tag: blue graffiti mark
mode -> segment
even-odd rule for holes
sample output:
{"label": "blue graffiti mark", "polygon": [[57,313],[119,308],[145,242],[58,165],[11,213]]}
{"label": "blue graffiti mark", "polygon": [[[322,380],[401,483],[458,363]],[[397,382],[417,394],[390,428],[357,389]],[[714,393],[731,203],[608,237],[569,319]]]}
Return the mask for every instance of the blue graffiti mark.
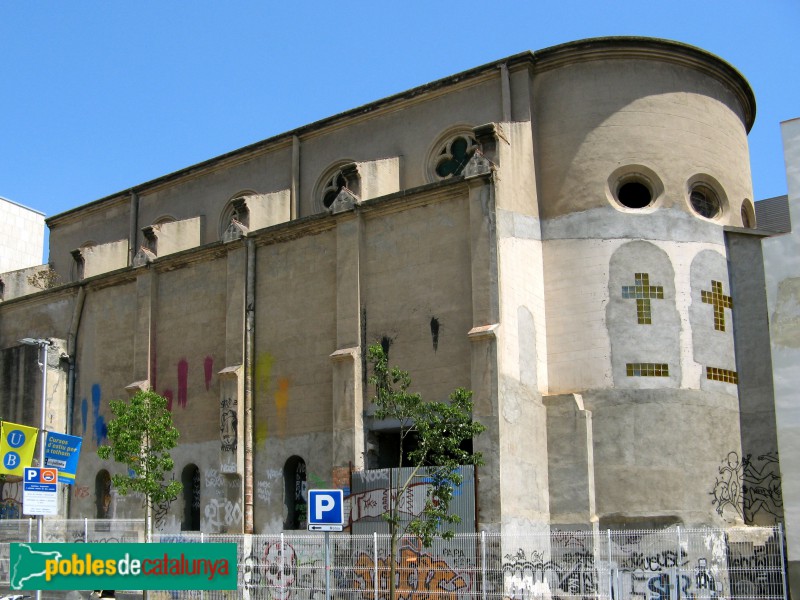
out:
{"label": "blue graffiti mark", "polygon": [[99,384],[93,384],[91,393],[92,397],[92,409],[94,420],[94,438],[95,442],[99,447],[107,438],[107,425],[103,416],[99,414],[101,394],[101,389]]}
{"label": "blue graffiti mark", "polygon": [[85,435],[87,426],[88,406],[87,399],[83,398],[81,402],[82,431],[82,435]]}

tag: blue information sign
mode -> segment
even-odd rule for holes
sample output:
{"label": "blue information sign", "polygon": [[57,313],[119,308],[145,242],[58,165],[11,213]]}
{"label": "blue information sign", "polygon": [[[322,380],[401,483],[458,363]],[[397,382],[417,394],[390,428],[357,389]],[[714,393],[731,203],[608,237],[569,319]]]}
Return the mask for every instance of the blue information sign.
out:
{"label": "blue information sign", "polygon": [[308,490],[308,531],[342,531],[344,524],[344,501],[343,490],[339,489],[331,490]]}

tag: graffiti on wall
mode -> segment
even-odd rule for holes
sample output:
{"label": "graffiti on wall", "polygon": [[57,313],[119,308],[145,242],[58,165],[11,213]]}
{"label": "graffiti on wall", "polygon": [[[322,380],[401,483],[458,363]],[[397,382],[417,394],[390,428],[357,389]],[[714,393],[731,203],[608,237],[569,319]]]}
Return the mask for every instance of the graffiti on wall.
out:
{"label": "graffiti on wall", "polygon": [[738,453],[732,450],[722,462],[711,493],[713,503],[719,516],[725,516],[726,511],[736,515],[748,524],[752,524],[757,520],[761,522],[766,521],[775,524],[782,520],[783,506],[778,453],[775,451],[760,455],[754,460],[750,453],[740,460]]}
{"label": "graffiti on wall", "polygon": [[107,424],[104,416],[100,414],[100,407],[102,391],[99,384],[93,384],[91,388],[92,408],[92,413],[94,421],[94,431],[93,433],[95,442],[98,446],[105,442],[107,438]]}
{"label": "graffiti on wall", "polygon": [[227,499],[212,498],[207,503],[204,510],[205,520],[205,525],[202,530],[222,531],[241,522],[242,512],[241,503]]}
{"label": "graffiti on wall", "polygon": [[223,397],[220,402],[220,429],[221,451],[236,453],[238,446],[238,399],[235,397]]}

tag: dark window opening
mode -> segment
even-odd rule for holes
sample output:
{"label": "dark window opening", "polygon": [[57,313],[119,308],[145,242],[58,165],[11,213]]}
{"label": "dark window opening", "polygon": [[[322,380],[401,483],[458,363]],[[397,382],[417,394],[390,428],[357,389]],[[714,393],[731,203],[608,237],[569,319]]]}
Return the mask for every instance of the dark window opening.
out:
{"label": "dark window opening", "polygon": [[111,495],[111,478],[108,470],[102,470],[96,475],[95,486],[96,510],[96,518],[101,519],[106,519],[110,517]]}
{"label": "dark window opening", "polygon": [[332,205],[342,188],[346,187],[347,182],[340,170],[331,180],[328,185],[323,198],[323,203],[326,209]]}
{"label": "dark window opening", "polygon": [[620,186],[617,192],[617,200],[624,206],[636,209],[643,208],[649,205],[652,200],[652,195],[651,191],[645,184],[640,181],[628,181]]}
{"label": "dark window opening", "polygon": [[182,528],[183,531],[200,531],[200,526],[201,486],[200,473],[199,469],[196,465],[190,464],[183,469],[181,480],[183,485],[184,513]]}
{"label": "dark window opening", "polygon": [[[401,465],[400,458],[401,436],[399,430],[377,431],[371,434],[371,444],[375,453],[370,462],[370,468],[379,469],[416,466],[409,458],[409,453],[419,448],[419,441],[415,432],[409,432],[403,441],[403,459]],[[466,439],[459,445],[460,449],[469,453],[473,453],[473,439]]]}
{"label": "dark window opening", "polygon": [[441,150],[439,159],[436,165],[435,172],[439,177],[444,178],[460,175],[474,153],[476,148],[476,143],[474,139],[460,136],[453,140]]}
{"label": "dark window opening", "polygon": [[292,456],[286,462],[284,468],[284,480],[285,484],[284,497],[286,509],[286,520],[284,524],[284,529],[290,530],[305,529],[307,516],[307,498],[306,465],[304,460],[297,456]]}

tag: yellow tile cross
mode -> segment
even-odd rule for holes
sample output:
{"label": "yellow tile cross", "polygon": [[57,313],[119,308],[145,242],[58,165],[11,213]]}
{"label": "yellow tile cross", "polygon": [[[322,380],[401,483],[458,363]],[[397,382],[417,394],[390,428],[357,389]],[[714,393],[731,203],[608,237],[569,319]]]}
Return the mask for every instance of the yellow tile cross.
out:
{"label": "yellow tile cross", "polygon": [[651,286],[649,283],[649,273],[635,273],[635,285],[631,286],[622,286],[622,298],[636,298],[637,318],[638,324],[651,324],[652,320],[650,299],[664,299],[663,286]]}
{"label": "yellow tile cross", "polygon": [[721,282],[712,280],[711,285],[711,291],[701,290],[701,299],[703,303],[712,304],[714,312],[714,326],[716,330],[725,332],[725,319],[724,308],[733,309],[732,296],[724,295]]}

